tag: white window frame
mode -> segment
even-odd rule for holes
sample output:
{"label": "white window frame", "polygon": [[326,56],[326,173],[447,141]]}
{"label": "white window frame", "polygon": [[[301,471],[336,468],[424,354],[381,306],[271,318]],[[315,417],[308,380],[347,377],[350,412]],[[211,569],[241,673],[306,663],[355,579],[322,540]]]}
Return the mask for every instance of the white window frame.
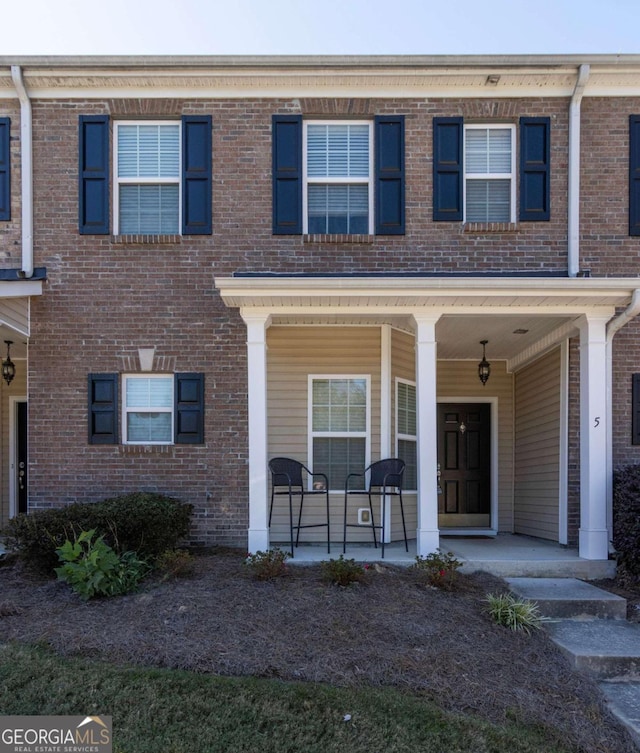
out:
{"label": "white window frame", "polygon": [[[363,471],[370,463],[371,439],[371,375],[355,374],[333,374],[308,374],[308,415],[307,464],[315,473],[316,469],[313,466],[313,443],[315,438],[365,438],[365,454]],[[313,431],[313,385],[315,380],[364,380],[366,386],[365,431],[359,432],[343,431],[339,432],[327,431]],[[330,493],[344,493],[344,488],[339,489],[330,489]]]}
{"label": "white window frame", "polygon": [[[113,219],[114,235],[120,235],[120,210],[119,193],[120,185],[169,185],[176,184],[178,188],[178,203],[177,234],[182,235],[182,145],[183,133],[181,120],[121,120],[114,122],[113,147],[114,156],[113,161],[113,199],[114,215]],[[178,126],[179,140],[179,152],[178,173],[177,177],[166,178],[158,177],[132,177],[120,178],[118,174],[118,131],[120,126],[151,125],[162,126],[167,125]]]}
{"label": "white window frame", "polygon": [[[464,168],[463,185],[463,197],[464,217],[463,221],[467,223],[467,180],[487,180],[510,179],[510,217],[509,222],[516,223],[516,129],[515,125],[506,123],[479,123],[477,124],[464,124],[463,145],[464,153],[463,164]],[[497,130],[511,130],[511,168],[509,173],[467,173],[466,134],[467,130]]]}
{"label": "white window frame", "polygon": [[[173,374],[165,373],[151,373],[143,372],[141,373],[131,373],[122,375],[121,384],[122,444],[129,445],[160,445],[165,446],[174,444],[175,420],[175,396],[172,389],[172,402],[170,408],[155,408],[151,409],[129,408],[127,405],[127,381],[134,379],[170,379],[173,385],[175,378]],[[137,441],[129,440],[128,435],[128,427],[127,416],[129,412],[134,413],[170,413],[171,417],[171,423],[170,440],[166,441]]]}
{"label": "white window frame", "polygon": [[[373,234],[374,230],[374,141],[374,123],[369,120],[303,120],[303,234],[308,234],[308,188],[309,184],[324,185],[368,185],[368,234]],[[368,178],[354,177],[309,177],[307,173],[307,164],[308,128],[311,125],[367,125],[369,130],[369,151]]]}
{"label": "white window frame", "polygon": [[[396,440],[395,445],[395,453],[396,457],[400,457],[399,448],[399,441],[405,441],[414,442],[416,447],[416,463],[418,462],[417,445],[417,382],[397,377],[395,378],[395,436]],[[399,388],[400,383],[416,389],[416,434],[412,435],[399,432],[399,412],[398,408]],[[403,491],[411,492],[415,492],[418,490],[408,488]],[[417,467],[416,469],[416,478],[417,476]]]}

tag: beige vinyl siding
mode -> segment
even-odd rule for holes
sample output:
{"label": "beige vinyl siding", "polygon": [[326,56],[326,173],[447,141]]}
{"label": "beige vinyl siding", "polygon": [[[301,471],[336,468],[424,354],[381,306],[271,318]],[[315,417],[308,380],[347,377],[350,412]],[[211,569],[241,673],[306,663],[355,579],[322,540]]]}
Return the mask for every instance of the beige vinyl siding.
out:
{"label": "beige vinyl siding", "polygon": [[515,381],[515,465],[516,469],[514,502],[515,532],[557,541],[559,537],[559,496],[560,402],[561,358],[559,347],[516,374]]}
{"label": "beige vinyl siding", "polygon": [[[370,458],[378,459],[380,450],[380,362],[381,340],[379,327],[285,326],[272,326],[267,333],[268,457],[284,456],[291,457],[309,465],[308,389],[309,375],[341,376],[369,376],[371,403],[370,407],[371,427],[369,444]],[[286,542],[289,536],[288,501],[286,497],[276,497],[270,535],[273,542]],[[342,540],[344,504],[344,495],[338,492],[330,495],[331,510],[330,517],[332,540],[337,542]],[[305,500],[305,513],[303,523],[322,522],[326,517],[323,495],[315,495]],[[321,542],[327,537],[323,529],[310,529],[301,533],[300,543]],[[348,533],[349,541],[371,541],[371,530],[351,528]],[[368,506],[367,498],[352,497],[349,501],[350,518],[355,522],[358,508]]]}
{"label": "beige vinyl siding", "polygon": [[513,493],[513,394],[512,375],[507,372],[505,363],[500,361],[492,361],[488,352],[488,358],[491,362],[491,377],[484,387],[480,382],[477,373],[477,362],[438,360],[437,381],[438,402],[442,402],[441,396],[473,398],[480,402],[485,398],[496,397],[498,401],[498,515],[497,527],[499,531],[513,532],[513,513],[512,509]]}
{"label": "beige vinyl siding", "polygon": [[[401,379],[415,383],[415,338],[411,335],[398,330],[392,330],[391,343],[392,362],[391,375],[391,409],[392,453],[396,454],[397,448],[396,425],[396,379]],[[408,493],[403,495],[405,517],[408,539],[415,539],[417,530],[417,493]],[[401,541],[403,537],[401,513],[398,498],[391,497],[391,541]]]}

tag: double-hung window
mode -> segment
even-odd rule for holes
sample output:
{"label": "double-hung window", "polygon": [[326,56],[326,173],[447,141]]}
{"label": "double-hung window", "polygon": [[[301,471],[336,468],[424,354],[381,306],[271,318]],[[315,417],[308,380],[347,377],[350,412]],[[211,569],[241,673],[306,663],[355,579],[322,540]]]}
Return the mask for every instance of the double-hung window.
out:
{"label": "double-hung window", "polygon": [[315,472],[323,472],[328,476],[330,489],[343,491],[346,478],[349,473],[363,471],[368,457],[369,415],[369,379],[365,376],[311,376],[309,382],[309,424],[311,428],[310,446],[310,464]]}
{"label": "double-hung window", "polygon": [[416,400],[416,387],[414,383],[398,379],[396,383],[396,430],[397,456],[405,461],[404,489],[417,490],[417,423]]}
{"label": "double-hung window", "polygon": [[123,122],[115,124],[115,188],[114,205],[118,208],[115,214],[116,224],[116,234],[176,234],[180,232],[181,180],[181,122],[150,123],[146,122]]}
{"label": "double-hung window", "polygon": [[507,125],[494,126],[476,125],[465,125],[464,160],[464,192],[465,222],[515,222],[515,127]]}
{"label": "double-hung window", "polygon": [[172,375],[124,375],[123,380],[123,416],[124,444],[172,444],[174,435],[173,424],[174,392],[174,380]]}
{"label": "double-hung window", "polygon": [[304,232],[315,234],[372,234],[373,204],[372,177],[373,173],[372,152],[372,122],[304,122],[305,209],[304,216],[305,225]]}

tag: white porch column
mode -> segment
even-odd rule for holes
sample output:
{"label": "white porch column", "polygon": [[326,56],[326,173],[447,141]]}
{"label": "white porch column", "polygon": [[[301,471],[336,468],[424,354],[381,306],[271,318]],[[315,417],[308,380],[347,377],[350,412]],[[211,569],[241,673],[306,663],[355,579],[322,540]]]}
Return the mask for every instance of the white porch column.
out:
{"label": "white porch column", "polygon": [[267,443],[267,426],[266,331],[270,322],[270,316],[265,314],[249,314],[240,311],[247,328],[248,415],[249,465],[249,513],[248,552],[264,551],[269,548],[268,510]]}
{"label": "white porch column", "polygon": [[439,544],[437,483],[437,399],[436,390],[437,360],[435,327],[440,315],[419,313],[413,315],[416,325],[416,362],[417,436],[418,458],[417,466],[418,484],[418,509],[417,554],[424,556],[438,549]]}
{"label": "white porch column", "polygon": [[607,448],[607,428],[609,420],[607,408],[606,324],[611,315],[600,315],[586,314],[580,318],[580,490],[579,555],[586,559],[608,559],[608,553],[606,466]]}

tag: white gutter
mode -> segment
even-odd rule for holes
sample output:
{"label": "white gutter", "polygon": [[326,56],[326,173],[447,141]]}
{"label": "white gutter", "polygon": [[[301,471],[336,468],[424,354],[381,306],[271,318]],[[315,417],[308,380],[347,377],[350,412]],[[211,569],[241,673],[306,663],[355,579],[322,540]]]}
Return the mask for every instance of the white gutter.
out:
{"label": "white gutter", "polygon": [[32,115],[31,102],[24,85],[20,66],[11,65],[11,73],[21,106],[20,130],[21,174],[22,198],[22,272],[25,278],[33,277],[33,171],[32,146]]}
{"label": "white gutter", "polygon": [[607,490],[607,524],[611,542],[613,537],[613,401],[612,341],[616,333],[631,320],[640,314],[640,289],[635,289],[629,306],[619,315],[608,323],[606,333],[606,346],[607,390],[606,400],[607,410],[607,447],[606,468]]}
{"label": "white gutter", "polygon": [[569,113],[568,202],[568,271],[569,277],[576,277],[580,270],[580,219],[579,214],[580,192],[580,131],[581,125],[580,112],[581,102],[590,73],[590,65],[582,64],[579,68],[578,76],[570,104]]}

